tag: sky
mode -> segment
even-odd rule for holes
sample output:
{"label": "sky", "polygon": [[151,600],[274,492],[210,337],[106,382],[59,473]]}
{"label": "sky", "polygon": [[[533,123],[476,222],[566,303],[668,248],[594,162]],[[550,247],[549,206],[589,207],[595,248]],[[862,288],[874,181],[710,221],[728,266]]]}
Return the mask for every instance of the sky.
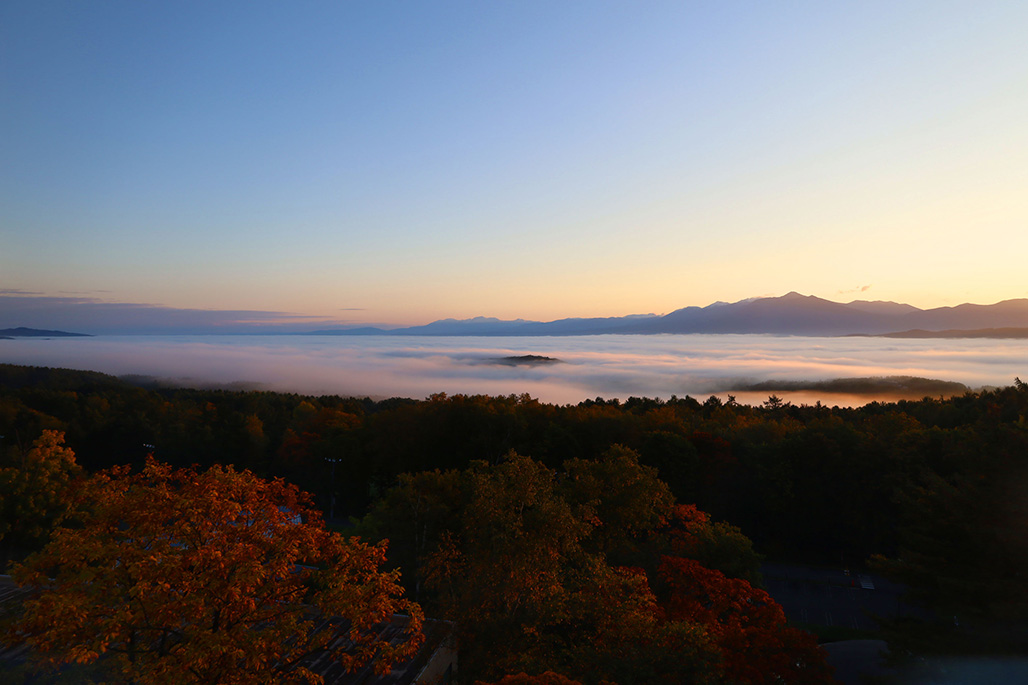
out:
{"label": "sky", "polygon": [[0,298],[25,309],[98,304],[125,314],[230,311],[250,320],[408,325],[478,315],[539,320],[668,312],[678,308],[796,291],[837,301],[890,299],[924,308],[1027,297],[1028,211],[1028,2],[422,2],[66,2],[7,0],[0,5]]}

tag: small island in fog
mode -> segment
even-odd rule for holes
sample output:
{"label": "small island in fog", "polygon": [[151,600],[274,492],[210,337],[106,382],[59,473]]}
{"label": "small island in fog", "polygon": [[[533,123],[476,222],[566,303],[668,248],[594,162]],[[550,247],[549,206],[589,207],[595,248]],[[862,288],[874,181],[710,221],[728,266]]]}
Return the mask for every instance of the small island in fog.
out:
{"label": "small island in fog", "polygon": [[509,356],[488,360],[492,363],[508,366],[536,366],[563,363],[560,359],[546,356],[529,354],[527,355]]}

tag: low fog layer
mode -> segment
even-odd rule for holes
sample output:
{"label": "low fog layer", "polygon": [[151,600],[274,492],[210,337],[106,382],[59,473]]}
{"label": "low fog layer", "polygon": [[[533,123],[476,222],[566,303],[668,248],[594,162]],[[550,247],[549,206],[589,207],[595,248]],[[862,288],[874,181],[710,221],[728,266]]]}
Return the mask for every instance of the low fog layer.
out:
{"label": "low fog layer", "polygon": [[[1011,384],[1016,376],[1027,377],[1028,341],[994,340],[902,340],[863,338],[821,338],[727,335],[609,336],[573,338],[334,338],[275,336],[100,336],[93,338],[0,341],[0,362],[92,370],[170,385],[274,390],[314,394],[423,398],[433,394],[529,394],[545,402],[576,403],[588,398],[694,396],[738,394],[740,401],[758,402],[773,393],[796,402],[824,401],[829,404],[851,404],[881,399],[959,394],[966,388]],[[499,364],[496,360],[530,355],[560,359],[560,364]]]}

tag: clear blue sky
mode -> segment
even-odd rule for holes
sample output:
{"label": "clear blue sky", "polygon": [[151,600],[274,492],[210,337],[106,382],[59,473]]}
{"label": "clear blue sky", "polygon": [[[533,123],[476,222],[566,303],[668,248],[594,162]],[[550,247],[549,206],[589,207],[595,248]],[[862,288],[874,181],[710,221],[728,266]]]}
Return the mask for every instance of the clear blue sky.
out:
{"label": "clear blue sky", "polygon": [[654,312],[794,290],[835,300],[886,299],[927,307],[1028,296],[1028,3],[1018,2],[189,2],[62,2],[7,0],[0,7],[0,292],[189,308],[275,311],[370,323],[421,323],[443,317],[553,318]]}

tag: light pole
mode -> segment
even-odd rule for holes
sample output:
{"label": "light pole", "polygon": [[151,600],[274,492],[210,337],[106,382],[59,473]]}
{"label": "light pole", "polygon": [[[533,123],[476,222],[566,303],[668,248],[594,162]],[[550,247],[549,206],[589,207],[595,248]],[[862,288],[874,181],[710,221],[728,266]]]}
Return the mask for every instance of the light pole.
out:
{"label": "light pole", "polygon": [[336,464],[341,461],[341,457],[337,457],[333,458],[325,457],[325,461],[332,463],[331,478],[330,503],[329,521],[334,521],[334,510],[336,502],[335,480]]}

